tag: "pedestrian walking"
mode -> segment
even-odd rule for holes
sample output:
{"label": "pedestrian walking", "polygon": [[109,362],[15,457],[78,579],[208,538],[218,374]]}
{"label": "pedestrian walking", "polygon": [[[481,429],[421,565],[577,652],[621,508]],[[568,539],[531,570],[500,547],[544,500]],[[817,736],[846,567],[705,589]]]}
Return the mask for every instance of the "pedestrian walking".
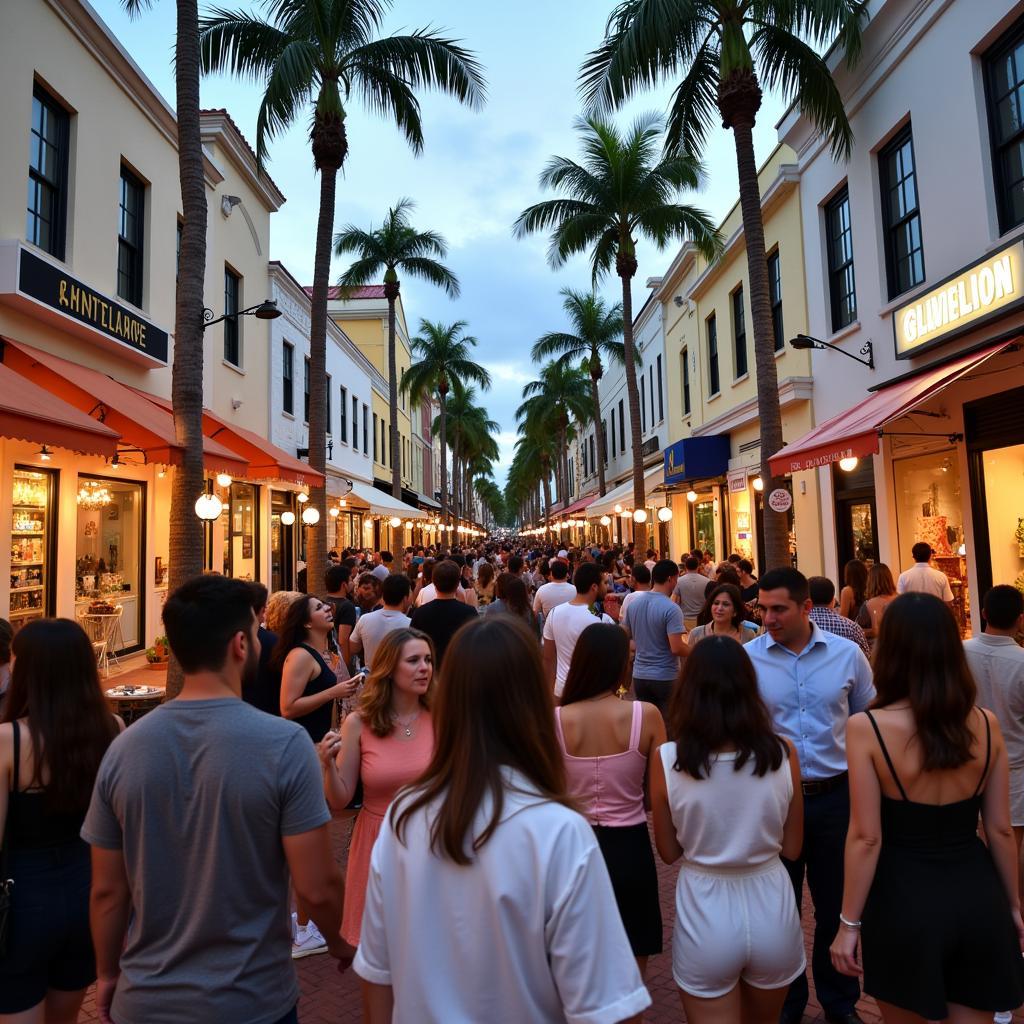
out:
{"label": "pedestrian walking", "polygon": [[643,565],[637,565],[631,570],[631,578],[634,589],[622,599],[620,610],[620,619],[627,607],[636,600],[640,599],[640,596],[651,591],[651,572]]}
{"label": "pedestrian walking", "polygon": [[865,594],[865,600],[857,619],[858,624],[863,628],[866,637],[873,647],[885,610],[896,596],[896,587],[891,571],[885,563],[876,563],[869,568]]}
{"label": "pedestrian walking", "polygon": [[650,1002],[630,950],[598,844],[587,821],[569,806],[549,689],[536,644],[526,626],[513,618],[484,616],[463,628],[452,642],[436,701],[436,746],[430,765],[415,787],[400,794],[388,812],[373,851],[356,971],[363,980],[365,1020],[370,1024],[398,1021],[485,1021],[495,1024],[636,1021]]}
{"label": "pedestrian walking", "polygon": [[353,588],[351,581],[351,570],[347,567],[338,565],[329,567],[325,574],[326,603],[330,605],[332,610],[334,639],[340,652],[341,659],[346,667],[351,666],[352,654],[349,643],[351,635],[357,623],[358,613],[355,605],[350,598]]}
{"label": "pedestrian walking", "polygon": [[257,669],[258,645],[250,589],[244,581],[206,574],[186,582],[168,596],[162,615],[171,649],[185,673],[181,694],[143,717],[114,741],[103,759],[81,835],[92,847],[91,915],[98,970],[96,1001],[101,1020],[153,1024],[260,1022],[295,1023],[299,991],[290,954],[289,878],[327,941],[330,953],[344,963],[353,953],[339,937],[343,889],[326,828],[329,819],[317,756],[306,732],[295,723],[261,713],[240,701],[242,682]]}
{"label": "pedestrian walking", "polygon": [[457,630],[468,621],[473,621],[479,613],[459,599],[460,590],[459,583],[460,570],[457,564],[449,560],[438,562],[433,569],[432,585],[435,590],[434,598],[414,610],[410,618],[411,627],[420,630],[430,637],[433,644],[436,668],[438,672],[443,664],[448,645]]}
{"label": "pedestrian walking", "polygon": [[691,555],[685,559],[683,567],[685,571],[679,576],[673,596],[673,600],[680,605],[683,614],[685,631],[689,633],[698,623],[698,619],[705,604],[705,590],[708,584],[708,577],[701,571],[701,559],[695,555]]}
{"label": "pedestrian walking", "polygon": [[835,585],[828,577],[815,576],[808,578],[808,591],[812,604],[809,617],[820,629],[846,638],[857,644],[867,657],[871,657],[871,647],[860,625],[848,617],[837,612],[835,608]]}
{"label": "pedestrian walking", "polygon": [[13,637],[13,628],[8,620],[0,618],[0,718],[3,714],[10,683],[10,674],[11,648]]}
{"label": "pedestrian walking", "polygon": [[389,632],[408,627],[411,621],[408,612],[411,596],[411,586],[408,578],[401,574],[394,573],[386,577],[382,584],[382,608],[359,617],[350,639],[350,646],[354,656],[362,656],[363,665],[372,668],[377,650],[384,636]]}
{"label": "pedestrian walking", "polygon": [[575,571],[572,581],[577,594],[570,602],[552,608],[544,623],[542,654],[544,666],[555,698],[561,697],[577,639],[584,629],[595,622],[605,622],[612,625],[612,618],[597,611],[596,604],[604,598],[605,588],[602,572],[596,563],[583,563]]}
{"label": "pedestrian walking", "polygon": [[554,607],[571,601],[576,595],[576,588],[568,580],[568,563],[557,559],[551,561],[549,570],[551,579],[536,589],[533,604],[533,611],[543,621]]}
{"label": "pedestrian walking", "polygon": [[868,568],[865,562],[858,559],[850,559],[844,567],[843,576],[844,584],[840,593],[840,601],[839,614],[844,617],[856,622],[865,599],[868,574]]}
{"label": "pedestrian walking", "polygon": [[11,879],[6,954],[0,954],[0,1018],[22,1022],[75,1022],[86,990],[97,978],[89,921],[90,853],[79,834],[102,758],[124,723],[110,713],[102,694],[92,643],[78,624],[68,619],[42,619],[26,623],[12,639],[15,660],[0,730],[0,851],[0,885]]}
{"label": "pedestrian walking", "polygon": [[560,705],[555,709],[557,732],[565,761],[569,794],[578,801],[592,826],[607,867],[619,912],[642,977],[649,957],[662,952],[662,924],[656,868],[651,847],[645,807],[650,759],[665,740],[665,728],[658,708],[646,702],[620,700],[620,689],[628,685],[629,641],[618,626],[596,623],[584,629],[576,643]]}
{"label": "pedestrian walking", "polygon": [[742,644],[754,638],[757,634],[757,630],[752,624],[745,621],[746,606],[742,599],[741,591],[734,584],[719,584],[713,586],[707,601],[709,620],[706,624],[694,627],[687,635],[688,646],[692,647],[701,640],[713,636],[727,636]]}
{"label": "pedestrian walking", "polygon": [[898,594],[914,592],[930,594],[939,598],[948,605],[952,605],[954,600],[949,581],[945,574],[930,564],[933,553],[931,546],[925,542],[918,542],[912,546],[913,567],[901,573],[897,581],[896,590]]}
{"label": "pedestrian walking", "polygon": [[686,661],[669,707],[668,741],[660,749],[653,768],[651,798],[655,838],[659,853],[667,864],[685,857],[676,885],[676,918],[673,936],[673,974],[689,1024],[776,1024],[791,980],[803,974],[806,964],[798,910],[793,901],[791,883],[780,856],[798,857],[802,840],[802,804],[799,763],[793,744],[778,735],[759,693],[754,669],[742,646],[729,637],[713,636],[700,643]]}
{"label": "pedestrian walking", "polygon": [[[831,950],[835,968],[853,977],[861,972],[854,954],[861,933],[864,989],[877,1000],[886,1024],[947,1020],[973,1024],[992,1021],[993,1013],[1024,1002],[1024,927],[1020,912],[1017,861],[1009,811],[1008,753],[996,715],[975,706],[976,691],[953,617],[936,596],[910,592],[894,601],[885,614],[876,651],[874,675],[877,698],[869,711],[850,717],[847,734],[852,812],[846,848],[847,872],[838,933]],[[976,834],[980,812],[988,845]]]}
{"label": "pedestrian walking", "polygon": [[651,573],[651,591],[644,599],[631,603],[620,623],[634,643],[633,687],[636,698],[655,704],[664,716],[667,711],[668,699],[679,671],[679,663],[689,652],[684,636],[683,613],[669,596],[674,592],[678,579],[678,565],[667,558],[656,563]]}
{"label": "pedestrian walking", "polygon": [[475,586],[479,608],[484,609],[495,600],[495,571],[490,562],[483,560],[477,562],[477,575]]}
{"label": "pedestrian walking", "polygon": [[[821,629],[810,618],[811,603],[806,578],[794,568],[771,569],[760,577],[758,600],[766,632],[744,646],[757,672],[759,691],[769,710],[776,732],[795,745],[799,758],[804,805],[804,847],[799,857],[784,860],[791,877],[797,909],[801,907],[805,874],[814,908],[815,922],[812,962],[816,993],[829,1024],[856,1024],[862,1020],[855,1009],[860,993],[858,981],[835,970],[828,950],[838,927],[843,885],[843,856],[850,806],[845,747],[845,726],[850,715],[867,708],[874,696],[869,663],[860,648],[851,641]],[[791,984],[780,1018],[781,1024],[800,1024],[809,995],[806,974],[802,972]]]}
{"label": "pedestrian walking", "polygon": [[330,731],[318,748],[324,768],[324,782],[328,805],[338,815],[350,804],[359,782],[363,784],[363,803],[351,839],[346,876],[346,901],[341,930],[342,937],[353,946],[358,946],[371,854],[389,804],[399,789],[411,783],[423,773],[433,753],[434,731],[430,711],[434,680],[433,647],[427,635],[407,627],[387,632],[377,649],[374,667],[363,688],[356,711],[345,719],[339,734]]}

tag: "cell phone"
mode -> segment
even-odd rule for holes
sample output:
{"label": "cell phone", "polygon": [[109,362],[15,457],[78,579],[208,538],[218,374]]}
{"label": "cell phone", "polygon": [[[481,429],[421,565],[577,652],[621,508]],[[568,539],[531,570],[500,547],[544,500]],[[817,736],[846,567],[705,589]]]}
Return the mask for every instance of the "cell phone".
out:
{"label": "cell phone", "polygon": [[358,670],[356,674],[361,676],[366,677],[370,674],[370,667],[364,666]]}

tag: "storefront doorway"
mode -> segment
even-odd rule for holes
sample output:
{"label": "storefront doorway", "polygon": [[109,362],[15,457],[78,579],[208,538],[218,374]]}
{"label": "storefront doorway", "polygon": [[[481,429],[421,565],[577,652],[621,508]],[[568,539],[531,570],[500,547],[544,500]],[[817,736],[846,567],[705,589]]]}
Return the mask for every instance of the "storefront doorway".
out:
{"label": "storefront doorway", "polygon": [[226,573],[231,577],[250,581],[259,579],[259,551],[258,534],[259,512],[259,489],[255,485],[233,482],[229,488],[228,514],[224,542],[224,564]]}
{"label": "storefront doorway", "polygon": [[[289,492],[272,491],[270,536],[271,548],[271,591],[294,589],[295,571],[295,523],[297,519],[293,495]],[[283,522],[281,518],[290,519],[290,522]]]}
{"label": "storefront doorway", "polygon": [[870,565],[878,561],[877,518],[875,500],[874,471],[873,457],[859,459],[853,470],[846,471],[834,463],[832,469],[835,503],[838,564],[840,568],[856,558]]}

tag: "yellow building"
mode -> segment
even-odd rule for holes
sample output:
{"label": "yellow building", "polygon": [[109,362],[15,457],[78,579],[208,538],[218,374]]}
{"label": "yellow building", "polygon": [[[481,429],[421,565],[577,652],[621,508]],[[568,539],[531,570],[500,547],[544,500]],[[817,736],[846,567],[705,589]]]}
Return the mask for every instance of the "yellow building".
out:
{"label": "yellow building", "polygon": [[[673,555],[695,548],[709,551],[718,560],[735,551],[753,560],[759,572],[765,570],[760,527],[765,496],[760,489],[760,440],[747,263],[741,212],[737,202],[720,226],[725,246],[724,255],[710,266],[688,243],[678,254],[654,294],[663,306],[669,413],[668,437],[673,463],[703,466],[701,477],[678,472],[669,486],[672,507],[671,540]],[[793,152],[779,145],[759,171],[784,437],[798,437],[813,425],[810,353],[792,349],[785,342],[808,328],[799,185]],[[821,572],[820,510],[813,472],[795,474],[786,484],[790,494],[790,544],[794,557],[799,539],[800,569],[809,575]]]}

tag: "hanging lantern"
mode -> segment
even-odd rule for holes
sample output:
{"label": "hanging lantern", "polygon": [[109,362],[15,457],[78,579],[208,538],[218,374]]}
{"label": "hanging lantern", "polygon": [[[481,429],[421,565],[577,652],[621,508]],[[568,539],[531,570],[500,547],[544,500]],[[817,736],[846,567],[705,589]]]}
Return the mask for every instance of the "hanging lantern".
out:
{"label": "hanging lantern", "polygon": [[613,511],[617,515],[621,515],[623,512],[623,506],[617,503],[614,507]]}
{"label": "hanging lantern", "polygon": [[219,473],[216,477],[216,482],[219,487],[224,488],[230,487],[232,483],[232,477],[226,473]]}
{"label": "hanging lantern", "polygon": [[280,518],[282,525],[291,527],[295,522],[295,513],[289,510],[287,510],[281,513]]}
{"label": "hanging lantern", "polygon": [[389,523],[391,527],[396,529],[402,525],[402,521],[399,517],[395,516],[390,519]]}
{"label": "hanging lantern", "polygon": [[648,517],[646,510],[642,508],[635,510],[632,514],[633,520],[638,523],[645,523]]}
{"label": "hanging lantern", "polygon": [[223,510],[223,504],[217,496],[211,493],[202,493],[197,500],[194,507],[197,517],[204,522],[213,522],[220,516]]}
{"label": "hanging lantern", "polygon": [[687,492],[686,497],[688,502],[692,504],[698,500],[698,496],[697,492],[691,489]]}
{"label": "hanging lantern", "polygon": [[602,527],[607,527],[611,525],[611,521],[610,516],[604,515],[600,519],[600,523]]}
{"label": "hanging lantern", "polygon": [[671,520],[673,516],[673,512],[671,508],[667,506],[659,507],[657,514],[658,520],[663,523]]}
{"label": "hanging lantern", "polygon": [[320,518],[319,510],[312,506],[308,506],[303,509],[301,518],[304,525],[309,526],[314,526],[319,522]]}
{"label": "hanging lantern", "polygon": [[329,509],[329,513],[332,518],[336,518],[340,515],[340,510],[337,506],[333,506]]}
{"label": "hanging lantern", "polygon": [[855,457],[847,457],[839,460],[839,468],[843,471],[849,473],[856,469],[859,463],[859,458]]}
{"label": "hanging lantern", "polygon": [[301,492],[296,495],[296,500],[301,504],[308,502],[309,496],[305,492]]}

